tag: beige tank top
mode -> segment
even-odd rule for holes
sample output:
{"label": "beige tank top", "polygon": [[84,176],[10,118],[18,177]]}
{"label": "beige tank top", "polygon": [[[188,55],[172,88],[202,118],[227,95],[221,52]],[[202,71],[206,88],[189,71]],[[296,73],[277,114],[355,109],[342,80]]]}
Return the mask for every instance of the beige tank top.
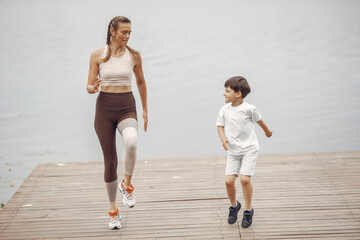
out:
{"label": "beige tank top", "polygon": [[[101,86],[132,86],[132,82],[133,70],[134,66],[131,58],[131,54],[127,48],[126,48],[125,52],[122,56],[118,58],[110,56],[109,60],[106,62],[102,62],[99,66],[99,79],[102,80]],[[105,57],[108,50],[108,46],[106,46],[104,51],[103,58]]]}

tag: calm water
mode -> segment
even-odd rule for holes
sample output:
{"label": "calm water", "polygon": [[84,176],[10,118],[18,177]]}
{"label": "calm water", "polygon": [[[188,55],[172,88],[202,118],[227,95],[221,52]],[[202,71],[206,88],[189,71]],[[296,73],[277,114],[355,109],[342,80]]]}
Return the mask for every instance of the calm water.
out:
{"label": "calm water", "polygon": [[[261,111],[264,120],[274,133],[272,139],[266,139],[258,126],[257,130],[262,153],[312,152],[329,151],[360,150],[360,73],[360,1],[301,1],[188,1],[80,1],[46,0],[25,1],[1,0],[0,5],[0,82],[0,201],[5,204],[38,162],[102,161],[102,154],[93,127],[94,108],[96,96],[87,94],[86,89],[89,57],[92,50],[104,46],[108,21],[115,15],[125,15],[133,21],[133,32],[129,45],[142,52],[145,76],[148,85],[149,123],[148,133],[139,132],[139,159],[225,155],[218,138],[215,123],[217,114],[224,101],[222,94],[224,81],[234,75],[243,75],[248,79],[253,91],[246,99]],[[135,88],[139,117],[141,113],[139,94]],[[120,138],[118,137],[119,155],[122,155]]]}

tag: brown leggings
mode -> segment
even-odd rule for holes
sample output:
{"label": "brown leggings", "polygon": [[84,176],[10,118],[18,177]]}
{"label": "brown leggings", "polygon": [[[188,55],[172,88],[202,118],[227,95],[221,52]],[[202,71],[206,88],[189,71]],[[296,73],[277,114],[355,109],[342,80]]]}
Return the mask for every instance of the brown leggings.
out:
{"label": "brown leggings", "polygon": [[104,157],[104,163],[105,167],[104,176],[104,180],[108,183],[117,180],[117,167],[118,163],[116,147],[116,131],[119,123],[124,120],[128,118],[132,118],[137,120],[137,116],[136,109],[135,100],[132,92],[120,93],[116,93],[100,92],[96,104],[96,108],[95,119],[94,124],[96,132],[100,142]]}

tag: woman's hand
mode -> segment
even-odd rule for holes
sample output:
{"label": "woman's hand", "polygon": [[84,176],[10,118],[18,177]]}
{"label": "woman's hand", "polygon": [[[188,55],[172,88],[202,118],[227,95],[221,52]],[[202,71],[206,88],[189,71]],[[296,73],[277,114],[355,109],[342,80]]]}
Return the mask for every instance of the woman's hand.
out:
{"label": "woman's hand", "polygon": [[88,93],[93,94],[99,92],[100,85],[102,80],[99,80],[98,77],[94,85],[90,84],[87,85],[87,89]]}
{"label": "woman's hand", "polygon": [[97,80],[93,86],[94,86],[94,93],[100,92],[99,91],[100,85],[102,80],[98,80],[100,79],[98,77]]}
{"label": "woman's hand", "polygon": [[148,115],[147,110],[144,110],[143,112],[144,126],[144,131],[147,132],[148,120]]}

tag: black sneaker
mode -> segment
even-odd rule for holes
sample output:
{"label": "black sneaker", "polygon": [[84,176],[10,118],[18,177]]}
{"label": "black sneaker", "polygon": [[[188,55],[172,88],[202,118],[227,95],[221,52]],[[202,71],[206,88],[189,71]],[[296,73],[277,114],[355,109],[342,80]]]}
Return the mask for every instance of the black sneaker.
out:
{"label": "black sneaker", "polygon": [[252,208],[250,211],[246,210],[244,211],[243,216],[242,222],[241,225],[243,228],[249,228],[252,223],[252,218],[254,214],[254,210]]}
{"label": "black sneaker", "polygon": [[237,220],[237,216],[239,211],[241,207],[240,201],[239,203],[237,200],[237,206],[235,208],[230,206],[229,209],[228,223],[230,224],[234,224]]}

